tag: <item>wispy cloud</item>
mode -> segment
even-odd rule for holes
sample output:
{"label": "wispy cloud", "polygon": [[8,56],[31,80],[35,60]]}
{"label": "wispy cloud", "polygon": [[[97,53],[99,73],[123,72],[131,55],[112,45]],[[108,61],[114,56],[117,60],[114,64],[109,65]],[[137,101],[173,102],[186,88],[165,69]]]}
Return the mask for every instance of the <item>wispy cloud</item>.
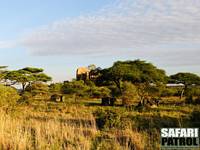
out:
{"label": "wispy cloud", "polygon": [[[200,0],[121,0],[110,6],[105,8],[94,14],[81,16],[80,17],[59,21],[38,29],[24,37],[21,43],[25,47],[33,54],[38,55],[61,55],[66,54],[70,55],[107,54],[112,54],[116,52],[138,48],[141,48],[151,46],[176,44],[177,42],[181,47],[181,43],[200,44]],[[200,53],[199,51],[195,51],[195,53]]]}
{"label": "wispy cloud", "polygon": [[0,41],[0,49],[4,49],[16,47],[17,43],[18,42],[10,41]]}

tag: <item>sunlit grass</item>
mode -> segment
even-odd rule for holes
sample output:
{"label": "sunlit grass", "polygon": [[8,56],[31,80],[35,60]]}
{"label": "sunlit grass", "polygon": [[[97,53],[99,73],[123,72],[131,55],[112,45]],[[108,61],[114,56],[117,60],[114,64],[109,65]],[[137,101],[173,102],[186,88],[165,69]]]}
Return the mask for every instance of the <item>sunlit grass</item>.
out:
{"label": "sunlit grass", "polygon": [[[185,127],[192,126],[190,120],[190,116],[193,110],[200,110],[200,106],[196,105],[185,105],[181,106],[171,105],[173,106],[165,105],[161,105],[157,108],[153,108],[140,112],[136,110],[127,110],[126,108],[118,106],[110,107],[112,106],[105,107],[101,106],[98,100],[94,101],[94,104],[91,104],[94,100],[90,99],[88,103],[84,101],[81,103],[66,103],[44,102],[36,101],[27,105],[19,105],[11,109],[3,108],[0,109],[0,149],[27,150],[37,149],[52,150],[62,149],[73,150],[107,150],[111,149],[115,150],[129,150],[134,149],[138,150],[149,149],[159,149],[159,144],[160,128],[165,127]],[[109,120],[111,124],[116,121],[118,124],[114,125],[110,128],[105,126],[106,130],[98,127],[96,120],[96,112],[104,112],[102,111],[112,112],[119,117],[114,117]],[[120,122],[118,123],[115,119],[119,119]]]}

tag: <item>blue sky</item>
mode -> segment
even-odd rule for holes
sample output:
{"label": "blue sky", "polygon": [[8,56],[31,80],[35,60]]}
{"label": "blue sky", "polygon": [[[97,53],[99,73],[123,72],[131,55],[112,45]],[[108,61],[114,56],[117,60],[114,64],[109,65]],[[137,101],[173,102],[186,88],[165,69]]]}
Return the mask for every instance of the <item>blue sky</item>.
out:
{"label": "blue sky", "polygon": [[75,77],[75,71],[77,67],[92,64],[102,67],[107,67],[111,66],[113,62],[118,60],[145,59],[166,70],[169,75],[181,71],[194,72],[200,75],[200,60],[198,57],[200,53],[200,2],[195,0],[159,0],[87,0],[32,0],[4,1],[0,0],[0,65],[9,65],[9,69],[17,69],[28,66],[42,67],[49,74],[54,78],[54,81],[62,81]]}

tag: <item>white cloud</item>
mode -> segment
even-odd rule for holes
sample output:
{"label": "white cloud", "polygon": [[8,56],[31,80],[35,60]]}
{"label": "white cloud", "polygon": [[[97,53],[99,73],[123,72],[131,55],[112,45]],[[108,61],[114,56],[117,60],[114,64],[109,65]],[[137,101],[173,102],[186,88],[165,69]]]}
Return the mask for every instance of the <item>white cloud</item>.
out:
{"label": "white cloud", "polygon": [[[181,44],[188,43],[200,44],[200,0],[121,0],[110,6],[109,6],[92,15],[87,15],[65,20],[59,21],[38,29],[24,37],[21,43],[33,54],[38,55],[73,55],[112,54],[124,51],[125,50],[132,50],[140,48],[141,50],[145,47],[152,47],[160,45],[164,45],[169,46],[178,43],[181,48]],[[189,47],[190,48],[183,51],[188,51],[192,50],[193,55],[197,57],[196,53],[200,54],[200,51]],[[178,57],[187,57],[187,53]],[[144,53],[146,52],[142,51],[140,52]]]}
{"label": "white cloud", "polygon": [[11,48],[15,47],[17,44],[16,42],[10,41],[0,41],[0,49],[4,49]]}

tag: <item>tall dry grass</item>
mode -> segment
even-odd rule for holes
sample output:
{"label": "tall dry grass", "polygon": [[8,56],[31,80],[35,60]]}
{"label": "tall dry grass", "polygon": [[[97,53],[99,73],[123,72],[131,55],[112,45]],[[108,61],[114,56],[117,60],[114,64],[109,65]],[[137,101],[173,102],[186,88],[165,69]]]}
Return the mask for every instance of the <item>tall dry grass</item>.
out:
{"label": "tall dry grass", "polygon": [[0,108],[0,150],[111,150],[109,149],[116,150],[131,150],[133,149],[140,150],[144,149],[143,136],[139,133],[130,129],[124,130],[125,131],[119,130],[115,130],[109,133],[105,133],[97,129],[95,119],[92,114],[80,114],[80,108],[70,107],[72,108],[66,108],[62,113],[40,112],[34,111],[24,108],[20,112],[16,112],[8,113]]}
{"label": "tall dry grass", "polygon": [[[61,149],[72,150],[86,150],[90,149],[92,140],[97,132],[94,120],[94,118],[90,118],[90,123],[86,124],[83,120],[79,120],[75,123],[72,121],[65,122],[55,118],[51,119],[41,119],[39,120],[35,118],[27,118],[25,114],[23,117],[13,117],[7,114],[1,110],[0,113],[0,149],[24,150],[31,149],[29,150],[35,149],[39,149],[43,150],[53,149],[57,150]],[[73,120],[72,118],[68,118],[68,120]]]}

